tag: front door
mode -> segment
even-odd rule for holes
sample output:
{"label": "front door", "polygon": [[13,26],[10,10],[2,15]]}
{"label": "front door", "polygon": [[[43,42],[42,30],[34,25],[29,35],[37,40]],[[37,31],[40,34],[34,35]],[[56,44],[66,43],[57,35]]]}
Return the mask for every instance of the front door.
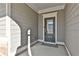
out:
{"label": "front door", "polygon": [[44,41],[47,42],[51,42],[55,43],[55,17],[50,17],[52,18],[45,18],[44,21],[45,22],[44,27],[44,37],[45,35]]}

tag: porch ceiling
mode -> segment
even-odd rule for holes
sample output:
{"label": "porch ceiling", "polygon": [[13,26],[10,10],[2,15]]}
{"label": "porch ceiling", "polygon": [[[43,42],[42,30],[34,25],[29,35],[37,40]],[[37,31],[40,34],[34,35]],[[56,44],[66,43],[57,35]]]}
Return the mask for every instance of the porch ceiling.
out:
{"label": "porch ceiling", "polygon": [[[37,13],[40,13],[40,11],[43,11],[47,9],[47,10],[50,10],[52,8],[52,9],[55,9],[53,7],[56,7],[59,8],[60,6],[64,6],[65,5],[65,3],[26,3],[29,7],[31,7],[33,10],[36,11]],[[58,6],[59,6],[59,7]],[[56,8],[55,8],[56,9]]]}

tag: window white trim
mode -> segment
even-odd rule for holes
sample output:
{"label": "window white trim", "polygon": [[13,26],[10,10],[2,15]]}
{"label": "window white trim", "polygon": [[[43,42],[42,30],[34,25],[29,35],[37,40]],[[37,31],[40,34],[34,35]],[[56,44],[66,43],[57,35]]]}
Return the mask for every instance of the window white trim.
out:
{"label": "window white trim", "polygon": [[[57,12],[52,12],[54,13],[43,14],[43,42],[45,37],[44,34],[44,29],[45,31],[44,27],[45,21],[44,23],[45,18],[51,17],[55,17],[55,43],[53,44],[57,44]],[[51,43],[50,41],[49,43]]]}
{"label": "window white trim", "polygon": [[11,33],[10,28],[10,20],[11,20],[7,15],[6,17],[6,35],[8,39],[8,55],[10,55],[10,54],[11,42],[10,44],[11,40],[11,35],[10,31]]}

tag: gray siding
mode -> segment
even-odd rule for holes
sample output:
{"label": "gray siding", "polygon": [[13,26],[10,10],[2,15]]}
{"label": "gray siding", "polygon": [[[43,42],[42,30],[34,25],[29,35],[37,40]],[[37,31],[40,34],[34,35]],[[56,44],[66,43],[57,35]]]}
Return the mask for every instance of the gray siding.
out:
{"label": "gray siding", "polygon": [[[58,13],[58,20],[57,18],[58,22],[57,21],[58,26],[57,28],[58,34],[57,33],[58,36],[58,42],[64,42],[64,10],[59,10]],[[39,15],[38,20],[38,39],[42,39],[41,40],[43,39],[43,19],[42,15]]]}
{"label": "gray siding", "polygon": [[38,39],[43,40],[43,17],[41,13],[38,17]]}
{"label": "gray siding", "polygon": [[0,17],[2,17],[6,16],[6,4],[4,3],[0,3]]}
{"label": "gray siding", "polygon": [[60,10],[59,12],[58,10],[58,13],[57,22],[58,20],[57,25],[57,30],[58,34],[57,32],[58,40],[58,42],[64,42],[65,39],[63,38],[65,38],[64,33],[65,35],[64,28],[65,28],[64,25],[64,10]]}
{"label": "gray siding", "polygon": [[[2,37],[6,36],[6,19],[0,19],[0,36]],[[6,16],[6,4],[4,3],[0,3],[0,16],[1,18]]]}
{"label": "gray siding", "polygon": [[28,28],[31,28],[32,32],[31,33],[31,42],[35,41],[36,39],[37,41],[37,28],[38,20],[37,22],[38,18],[38,14],[36,13],[30,8],[25,4],[21,3],[17,3],[19,4],[11,4],[11,15],[12,19],[18,23],[21,28],[21,45],[23,45],[27,44],[27,37],[26,32]]}
{"label": "gray siding", "polygon": [[65,41],[68,48],[72,56],[73,54],[74,56],[77,55],[79,56],[79,4],[67,4],[65,10]]}

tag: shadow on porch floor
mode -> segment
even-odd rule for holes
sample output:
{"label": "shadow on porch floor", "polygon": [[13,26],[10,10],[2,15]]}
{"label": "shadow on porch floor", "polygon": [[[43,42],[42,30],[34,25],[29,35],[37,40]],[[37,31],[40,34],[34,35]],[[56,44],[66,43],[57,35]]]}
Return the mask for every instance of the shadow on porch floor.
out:
{"label": "shadow on porch floor", "polygon": [[[38,43],[36,44],[35,45],[31,47],[32,55],[33,56],[68,56],[68,55],[64,46],[60,45],[56,46],[54,46],[50,45],[52,46],[40,43]],[[25,51],[19,55],[17,56],[28,56],[28,54],[27,50]]]}

